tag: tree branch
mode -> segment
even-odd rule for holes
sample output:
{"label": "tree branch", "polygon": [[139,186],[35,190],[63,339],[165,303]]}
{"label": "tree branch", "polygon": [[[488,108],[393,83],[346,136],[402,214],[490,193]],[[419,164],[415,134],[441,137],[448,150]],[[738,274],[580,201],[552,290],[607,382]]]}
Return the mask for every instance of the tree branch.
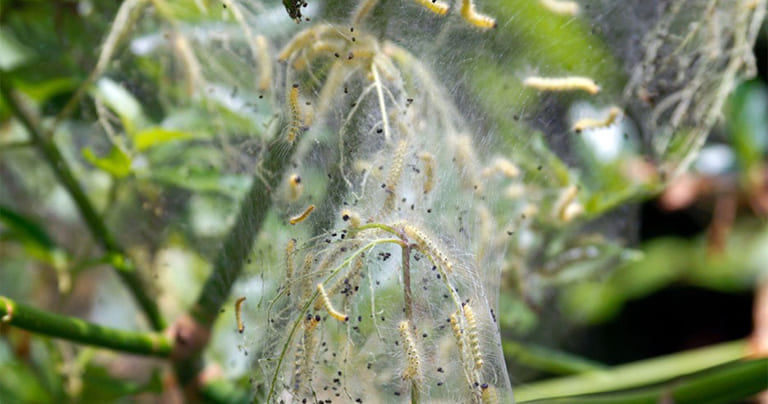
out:
{"label": "tree branch", "polygon": [[73,317],[58,315],[0,296],[0,316],[2,316],[2,322],[19,328],[53,337],[81,343],[135,354],[162,357],[170,357],[172,350],[172,344],[169,338],[161,334],[124,331],[98,325]]}

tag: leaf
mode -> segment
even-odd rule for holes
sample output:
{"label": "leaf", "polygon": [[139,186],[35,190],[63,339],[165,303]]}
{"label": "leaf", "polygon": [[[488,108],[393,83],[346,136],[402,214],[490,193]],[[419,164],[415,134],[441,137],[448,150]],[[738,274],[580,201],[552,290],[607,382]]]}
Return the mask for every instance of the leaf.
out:
{"label": "leaf", "polygon": [[146,129],[142,130],[133,135],[134,145],[138,151],[144,151],[155,146],[178,140],[185,140],[193,138],[193,135],[187,132],[176,130],[172,130],[156,127]]}
{"label": "leaf", "polygon": [[10,230],[13,239],[23,245],[27,253],[57,268],[64,268],[68,259],[65,251],[59,248],[47,233],[44,228],[34,221],[13,211],[6,207],[0,205],[0,222],[6,225]]}
{"label": "leaf", "polygon": [[117,113],[121,120],[126,133],[132,133],[139,123],[144,120],[143,115],[139,101],[127,90],[123,86],[108,78],[101,78],[97,84],[97,95],[101,97],[105,104],[116,113]]}
{"label": "leaf", "polygon": [[9,71],[24,64],[34,57],[32,51],[25,47],[17,41],[15,39],[10,31],[0,27],[0,70],[5,71]]}
{"label": "leaf", "polygon": [[768,109],[768,88],[758,81],[751,81],[739,86],[730,98],[726,111],[728,128],[737,157],[743,170],[748,170],[762,162],[762,157],[768,147],[768,117],[766,113]]}
{"label": "leaf", "polygon": [[90,148],[84,148],[82,151],[83,157],[94,166],[108,173],[117,178],[123,178],[131,174],[131,159],[123,151],[116,147],[112,147],[110,153],[105,157],[97,157]]}

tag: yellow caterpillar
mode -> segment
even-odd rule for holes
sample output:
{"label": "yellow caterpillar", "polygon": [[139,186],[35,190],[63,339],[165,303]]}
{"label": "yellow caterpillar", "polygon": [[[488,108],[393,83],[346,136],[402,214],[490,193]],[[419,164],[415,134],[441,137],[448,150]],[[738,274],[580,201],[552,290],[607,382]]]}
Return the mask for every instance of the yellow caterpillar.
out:
{"label": "yellow caterpillar", "polygon": [[466,21],[475,26],[484,29],[490,29],[496,27],[496,22],[494,18],[479,13],[475,10],[475,6],[472,0],[462,0],[461,12],[460,13],[461,15]]}
{"label": "yellow caterpillar", "polygon": [[289,103],[289,108],[291,115],[291,123],[289,127],[287,138],[288,142],[294,143],[301,129],[301,119],[299,105],[299,84],[293,84],[290,90],[288,99]]}
{"label": "yellow caterpillar", "polygon": [[266,38],[262,35],[257,35],[255,41],[260,69],[260,74],[258,84],[259,91],[266,91],[270,88],[272,80],[272,67],[269,52],[269,47]]}
{"label": "yellow caterpillar", "polygon": [[383,184],[387,193],[384,203],[382,213],[389,212],[394,209],[394,204],[397,197],[396,192],[402,174],[408,143],[406,140],[401,140],[398,144],[398,146],[392,159],[390,169],[386,179],[386,182]]}
{"label": "yellow caterpillar", "polygon": [[244,297],[240,297],[236,300],[235,305],[235,312],[238,332],[243,334],[244,329],[244,325],[242,321],[241,314],[241,310],[243,302],[247,299]]}
{"label": "yellow caterpillar", "polygon": [[358,214],[353,211],[349,209],[342,209],[341,214],[342,220],[346,222],[348,221],[351,227],[356,228],[361,225],[361,220]]}
{"label": "yellow caterpillar", "polygon": [[600,88],[592,79],[585,77],[575,77],[552,78],[538,77],[528,77],[523,82],[524,86],[545,91],[568,91],[581,90],[593,95],[599,93]]}
{"label": "yellow caterpillar", "polygon": [[575,218],[583,212],[583,208],[576,198],[579,188],[574,185],[571,185],[563,190],[554,206],[554,212],[557,218],[565,222],[569,222]]}
{"label": "yellow caterpillar", "polygon": [[430,11],[441,16],[446,15],[449,9],[449,5],[440,1],[434,0],[415,0],[418,4],[426,8]]}
{"label": "yellow caterpillar", "polygon": [[514,178],[519,176],[520,172],[519,168],[508,160],[502,157],[497,157],[493,160],[492,164],[485,168],[482,173],[483,177],[487,178],[499,173],[509,178]]}
{"label": "yellow caterpillar", "polygon": [[480,386],[481,388],[481,399],[483,404],[499,404],[500,402],[498,395],[494,387],[484,383]]}
{"label": "yellow caterpillar", "polygon": [[421,359],[413,338],[409,322],[406,320],[399,323],[399,330],[402,342],[403,348],[407,357],[408,364],[402,375],[402,380],[416,380],[421,378]]}
{"label": "yellow caterpillar", "polygon": [[574,124],[573,129],[574,132],[579,133],[585,130],[595,129],[607,127],[613,125],[616,121],[622,114],[622,110],[617,107],[611,107],[608,113],[608,116],[603,119],[585,118],[580,119]]}
{"label": "yellow caterpillar", "polygon": [[467,327],[468,337],[471,348],[473,358],[475,365],[475,369],[481,369],[484,363],[483,356],[480,347],[477,328],[477,324],[474,313],[469,304],[465,302],[462,307],[464,315],[467,320]]}
{"label": "yellow caterpillar", "polygon": [[294,216],[289,219],[289,224],[294,225],[303,221],[310,215],[315,208],[315,204],[310,204],[301,214]]}
{"label": "yellow caterpillar", "polygon": [[333,317],[339,321],[344,322],[348,321],[348,316],[335,310],[331,302],[326,293],[322,283],[317,283],[317,289],[319,293],[319,300],[315,304],[315,310],[319,310],[322,305],[332,318]]}
{"label": "yellow caterpillar", "polygon": [[298,174],[294,173],[295,174],[290,175],[288,179],[288,197],[289,201],[293,202],[300,198],[303,193],[303,186],[301,182],[301,178]]}
{"label": "yellow caterpillar", "polygon": [[285,256],[286,278],[286,282],[290,282],[290,281],[293,276],[295,269],[293,260],[291,255],[292,255],[295,249],[296,239],[291,239],[286,243],[285,250]]}
{"label": "yellow caterpillar", "polygon": [[421,152],[418,156],[421,161],[423,162],[424,166],[425,181],[423,186],[424,194],[428,194],[434,187],[435,180],[434,177],[435,166],[436,164],[434,155],[428,152]]}
{"label": "yellow caterpillar", "polygon": [[410,238],[414,240],[424,254],[428,255],[433,262],[433,263],[441,265],[444,269],[446,273],[452,273],[453,269],[453,264],[448,257],[436,243],[431,240],[432,239],[422,231],[414,226],[407,224],[403,226],[403,232]]}

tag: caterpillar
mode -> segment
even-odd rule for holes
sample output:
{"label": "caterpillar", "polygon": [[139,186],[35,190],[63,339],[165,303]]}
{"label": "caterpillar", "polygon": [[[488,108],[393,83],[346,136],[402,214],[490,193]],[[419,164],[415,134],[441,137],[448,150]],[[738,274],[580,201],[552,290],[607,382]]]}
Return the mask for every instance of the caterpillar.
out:
{"label": "caterpillar", "polygon": [[288,142],[293,143],[298,135],[301,128],[301,120],[299,106],[299,84],[293,84],[290,90],[288,99],[289,103],[289,108],[291,115],[291,123],[289,127],[287,138]]}
{"label": "caterpillar", "polygon": [[478,335],[476,318],[473,311],[468,303],[463,303],[462,308],[464,315],[467,320],[467,328],[469,341],[471,348],[472,355],[476,369],[481,369],[484,363],[479,341]]}
{"label": "caterpillar", "polygon": [[331,33],[335,32],[334,27],[329,24],[322,24],[324,25],[319,25],[308,28],[296,34],[290,42],[286,44],[278,55],[278,61],[285,62],[300,49],[312,44],[316,41],[317,38],[322,36],[327,33]]}
{"label": "caterpillar", "polygon": [[401,140],[398,144],[398,146],[392,159],[390,169],[383,187],[386,190],[387,194],[383,207],[383,213],[389,212],[393,209],[396,198],[396,192],[401,176],[408,144],[407,140]]}
{"label": "caterpillar", "polygon": [[579,4],[573,1],[551,0],[541,0],[541,4],[550,11],[551,11],[557,14],[569,15],[573,16],[579,13]]}
{"label": "caterpillar", "polygon": [[295,353],[294,366],[294,392],[298,395],[307,395],[305,389],[302,389],[302,382],[307,382],[311,381],[313,368],[312,365],[314,355],[319,341],[315,330],[320,321],[320,316],[316,315],[308,314],[304,323],[304,333],[298,342]]}
{"label": "caterpillar", "polygon": [[289,219],[289,224],[294,225],[303,221],[310,215],[315,208],[315,204],[310,204],[301,214],[294,216]]}
{"label": "caterpillar", "polygon": [[348,321],[349,317],[344,314],[339,312],[335,310],[321,282],[317,284],[317,289],[319,293],[319,300],[315,304],[315,310],[319,310],[321,306],[325,308],[329,315],[339,321],[344,322]]}
{"label": "caterpillar", "polygon": [[581,215],[584,211],[583,207],[580,203],[576,202],[575,203],[571,203],[567,205],[561,214],[561,218],[563,222],[568,223],[575,219],[577,217]]}
{"label": "caterpillar", "polygon": [[576,198],[579,189],[576,185],[571,185],[563,190],[560,195],[554,206],[554,212],[557,218],[565,222],[568,222],[572,220],[581,213],[580,208],[576,208],[582,206],[577,202],[573,202]]}
{"label": "caterpillar", "polygon": [[593,95],[599,93],[600,88],[592,79],[585,77],[579,77],[575,76],[573,77],[554,78],[536,77],[529,77],[523,80],[524,86],[544,91],[568,91],[581,90]]}
{"label": "caterpillar", "polygon": [[475,26],[483,29],[487,29],[496,28],[496,22],[494,18],[479,13],[475,10],[475,6],[472,0],[462,0],[462,4],[460,14],[466,21]]}
{"label": "caterpillar", "polygon": [[499,173],[509,178],[514,178],[519,176],[520,172],[519,168],[508,160],[502,157],[497,157],[493,160],[492,164],[485,168],[482,173],[483,177],[487,178]]}
{"label": "caterpillar", "polygon": [[244,325],[242,321],[241,313],[242,305],[246,299],[246,297],[240,297],[236,300],[235,305],[235,312],[238,332],[243,334],[244,330]]}
{"label": "caterpillar", "polygon": [[286,282],[290,282],[290,281],[293,276],[295,269],[294,263],[291,256],[295,250],[296,240],[291,238],[286,244],[285,249],[285,256],[286,278]]}
{"label": "caterpillar", "polygon": [[595,129],[607,127],[612,125],[616,122],[617,118],[621,116],[622,112],[621,108],[615,107],[611,107],[608,113],[608,116],[603,119],[585,118],[580,119],[574,124],[573,129],[574,132],[579,133],[585,130]]}
{"label": "caterpillar", "polygon": [[443,267],[446,273],[452,273],[453,269],[453,264],[446,254],[442,250],[426,233],[412,225],[407,224],[403,226],[403,232],[410,238],[414,240],[424,254],[428,255],[432,260]]}
{"label": "caterpillar", "polygon": [[434,155],[428,152],[421,152],[418,156],[424,165],[424,169],[425,179],[423,187],[423,194],[429,194],[434,187],[435,181],[434,175],[436,162]]}
{"label": "caterpillar", "polygon": [[430,11],[441,16],[446,15],[449,9],[449,5],[440,1],[434,0],[415,0],[415,2],[422,6],[426,8]]}
{"label": "caterpillar", "polygon": [[298,174],[294,173],[295,174],[290,175],[288,179],[288,197],[289,201],[293,202],[300,198],[303,193],[303,186],[301,182],[301,178]]}
{"label": "caterpillar", "polygon": [[407,365],[402,374],[402,380],[417,380],[421,378],[421,359],[412,335],[409,322],[407,319],[399,323],[399,331],[402,342],[403,348],[407,358]]}
{"label": "caterpillar", "polygon": [[258,84],[259,91],[266,91],[271,87],[272,77],[272,69],[271,60],[269,54],[269,47],[266,39],[262,34],[255,37],[255,42],[260,68],[260,74]]}
{"label": "caterpillar", "polygon": [[351,227],[356,228],[361,225],[361,220],[358,214],[353,211],[349,209],[343,209],[341,212],[341,216],[342,220],[349,223]]}
{"label": "caterpillar", "polygon": [[499,404],[500,402],[497,391],[493,386],[489,386],[489,385],[485,383],[480,386],[481,390],[481,399],[483,404]]}

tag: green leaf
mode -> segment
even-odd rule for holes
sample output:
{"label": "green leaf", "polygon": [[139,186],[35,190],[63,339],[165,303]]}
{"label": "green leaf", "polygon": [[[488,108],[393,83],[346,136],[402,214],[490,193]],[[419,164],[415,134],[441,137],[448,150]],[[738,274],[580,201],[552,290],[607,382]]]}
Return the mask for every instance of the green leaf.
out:
{"label": "green leaf", "polygon": [[96,93],[104,103],[120,117],[122,123],[126,133],[131,134],[134,130],[144,119],[140,103],[131,93],[118,83],[108,78],[103,78],[98,81]]}
{"label": "green leaf", "polygon": [[193,138],[193,135],[187,132],[176,130],[171,130],[157,127],[154,127],[138,131],[133,137],[134,145],[138,151],[144,151],[155,146],[178,140],[185,140]]}
{"label": "green leaf", "polygon": [[6,225],[9,229],[13,240],[22,244],[28,254],[57,268],[63,268],[68,260],[66,252],[58,247],[45,230],[45,229],[33,220],[19,214],[6,207],[0,205],[0,222]]}
{"label": "green leaf", "polygon": [[83,157],[94,166],[108,173],[117,178],[123,178],[131,174],[131,161],[130,157],[117,147],[112,147],[110,153],[105,157],[97,157],[90,148],[84,148],[82,151]]}
{"label": "green leaf", "polygon": [[24,64],[34,57],[32,51],[25,47],[16,40],[10,31],[0,27],[0,70],[9,71]]}
{"label": "green leaf", "polygon": [[75,77],[60,77],[58,78],[53,78],[38,82],[25,82],[19,81],[16,86],[29,97],[38,102],[43,102],[56,95],[76,90],[79,82]]}
{"label": "green leaf", "polygon": [[762,157],[768,148],[768,117],[766,113],[768,109],[768,88],[758,81],[751,81],[743,84],[737,88],[730,98],[726,112],[726,121],[737,157],[743,170],[747,171],[762,162]]}
{"label": "green leaf", "polygon": [[27,366],[20,362],[14,360],[12,361],[0,361],[0,395],[4,402],[13,403],[46,403],[51,402],[51,398],[47,393],[32,370]]}

